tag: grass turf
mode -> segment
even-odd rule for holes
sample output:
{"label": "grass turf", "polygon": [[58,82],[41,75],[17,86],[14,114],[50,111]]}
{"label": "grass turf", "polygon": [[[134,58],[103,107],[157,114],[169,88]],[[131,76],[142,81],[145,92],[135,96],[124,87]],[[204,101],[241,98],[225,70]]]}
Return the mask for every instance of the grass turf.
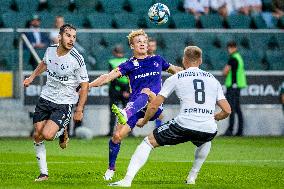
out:
{"label": "grass turf", "polygon": [[[218,137],[213,141],[211,151],[201,170],[195,186],[184,185],[184,182],[191,167],[194,156],[194,146],[190,143],[181,144],[176,146],[157,148],[152,152],[148,161],[137,175],[132,184],[132,188],[239,188],[284,188],[284,137],[246,137],[242,138],[234,137],[230,138],[224,137]],[[47,151],[47,157],[49,172],[49,180],[44,182],[38,183],[34,182],[35,177],[39,174],[38,167],[34,152],[32,139],[24,139],[0,138],[0,188],[69,188],[111,188],[107,186],[108,182],[104,181],[102,177],[107,167],[108,161],[108,138],[104,137],[99,137],[92,140],[83,140],[71,139],[68,148],[64,150],[60,149],[57,141],[49,142],[45,142]],[[131,137],[124,140],[121,149],[117,162],[117,170],[113,182],[123,178],[125,173],[131,156],[135,150],[136,146],[141,142],[142,138],[137,138]]]}

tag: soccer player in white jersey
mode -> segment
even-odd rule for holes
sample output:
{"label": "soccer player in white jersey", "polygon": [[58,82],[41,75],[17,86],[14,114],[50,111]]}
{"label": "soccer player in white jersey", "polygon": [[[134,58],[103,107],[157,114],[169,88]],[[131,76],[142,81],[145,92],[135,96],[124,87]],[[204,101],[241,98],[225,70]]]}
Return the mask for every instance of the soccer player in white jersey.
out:
{"label": "soccer player in white jersey", "polygon": [[[58,137],[59,137],[59,144],[62,149],[66,148],[68,140],[67,126],[70,121],[72,106],[77,103],[76,110],[73,117],[74,121],[78,121],[82,120],[84,106],[87,99],[88,89],[88,81],[89,81],[87,72],[83,57],[78,52],[73,46],[76,40],[76,28],[68,23],[60,27],[59,36],[59,44],[48,47],[42,61],[33,72],[30,77],[26,78],[23,83],[25,87],[29,86],[35,78],[45,71],[47,72],[47,79],[46,84],[43,88],[38,102],[36,106],[33,121],[35,129],[34,134],[34,145],[36,153],[36,156],[40,170],[40,174],[34,181],[42,181],[48,179],[48,171],[46,159],[46,149],[44,144],[44,140],[51,141]],[[76,93],[76,88],[80,86],[81,88],[80,93]]]}
{"label": "soccer player in white jersey", "polygon": [[[195,157],[192,168],[188,175],[186,182],[188,184],[194,184],[198,173],[202,165],[210,151],[211,145],[211,141],[217,133],[217,125],[215,120],[219,121],[226,118],[231,112],[231,108],[224,95],[220,84],[212,74],[199,69],[199,66],[202,62],[202,53],[201,49],[195,46],[189,46],[184,49],[183,64],[186,69],[172,76],[166,80],[161,90],[148,106],[144,118],[139,119],[137,126],[143,127],[158,109],[158,108],[171,93],[175,91],[180,100],[181,105],[179,115],[172,120],[155,129],[151,134],[147,136],[137,148],[130,161],[126,175],[122,180],[110,184],[110,186],[130,187],[133,179],[138,171],[146,162],[152,149],[160,146],[169,145],[174,145],[190,141],[196,146]],[[216,103],[221,109],[221,111],[215,114],[215,107]]]}

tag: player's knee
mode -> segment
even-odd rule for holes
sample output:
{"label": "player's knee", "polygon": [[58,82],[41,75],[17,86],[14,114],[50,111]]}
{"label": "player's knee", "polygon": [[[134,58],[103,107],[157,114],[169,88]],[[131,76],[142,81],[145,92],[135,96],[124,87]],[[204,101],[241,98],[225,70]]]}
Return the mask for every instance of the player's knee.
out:
{"label": "player's knee", "polygon": [[149,95],[151,92],[152,91],[148,88],[143,88],[141,91],[141,93],[147,94],[149,97]]}
{"label": "player's knee", "polygon": [[148,136],[144,138],[144,140],[147,144],[153,148],[155,148],[157,143],[156,142],[155,138],[153,137],[152,139],[151,136]]}
{"label": "player's knee", "polygon": [[119,132],[115,132],[112,138],[114,143],[118,143],[121,142],[122,138]]}
{"label": "player's knee", "polygon": [[45,132],[42,134],[45,140],[49,140],[49,141],[54,139],[54,134],[53,134],[50,132]]}

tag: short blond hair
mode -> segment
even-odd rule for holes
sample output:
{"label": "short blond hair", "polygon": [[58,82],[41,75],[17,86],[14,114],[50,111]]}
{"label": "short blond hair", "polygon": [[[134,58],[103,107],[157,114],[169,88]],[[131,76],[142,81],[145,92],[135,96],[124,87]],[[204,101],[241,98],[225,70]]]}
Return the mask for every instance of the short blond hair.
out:
{"label": "short blond hair", "polygon": [[134,30],[130,33],[129,33],[128,37],[127,35],[129,45],[133,43],[133,38],[140,35],[144,35],[148,40],[148,36],[143,29],[138,29],[140,30]]}
{"label": "short blond hair", "polygon": [[202,58],[202,51],[199,47],[195,46],[187,46],[184,50],[184,57],[190,61],[188,62],[196,62],[200,59]]}

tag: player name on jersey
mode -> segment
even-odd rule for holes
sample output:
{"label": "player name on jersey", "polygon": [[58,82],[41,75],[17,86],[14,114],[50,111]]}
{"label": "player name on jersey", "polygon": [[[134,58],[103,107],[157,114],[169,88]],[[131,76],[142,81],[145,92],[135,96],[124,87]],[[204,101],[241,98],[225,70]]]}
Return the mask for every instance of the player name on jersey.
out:
{"label": "player name on jersey", "polygon": [[180,73],[178,73],[178,79],[185,77],[195,76],[210,77],[214,77],[211,73],[205,72],[188,71]]}

